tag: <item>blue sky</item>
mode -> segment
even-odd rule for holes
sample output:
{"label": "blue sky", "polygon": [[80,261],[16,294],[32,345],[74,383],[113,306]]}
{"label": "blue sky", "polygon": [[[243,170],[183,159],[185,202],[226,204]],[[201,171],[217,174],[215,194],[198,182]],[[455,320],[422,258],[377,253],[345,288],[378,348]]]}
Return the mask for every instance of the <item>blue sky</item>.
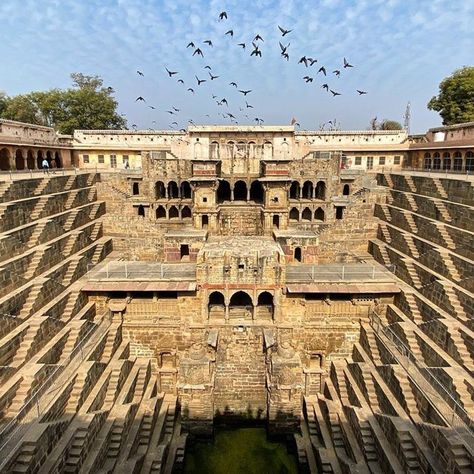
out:
{"label": "blue sky", "polygon": [[[10,95],[70,85],[69,73],[74,71],[103,76],[106,85],[114,87],[120,113],[126,114],[129,126],[136,123],[139,128],[167,128],[175,119],[182,128],[191,119],[198,123],[231,123],[217,114],[230,111],[242,123],[251,123],[255,117],[262,117],[266,124],[288,124],[294,116],[304,129],[313,129],[335,117],[343,129],[365,129],[372,117],[402,120],[407,102],[411,101],[412,113],[411,131],[417,133],[442,123],[438,114],[427,110],[426,103],[437,92],[439,81],[463,65],[474,65],[474,0],[316,0],[312,1],[276,0],[1,0],[0,5],[0,54],[2,65],[0,72],[0,89]],[[265,40],[261,44],[262,58],[250,57],[251,41],[258,32]],[[234,80],[243,89],[253,89],[246,99],[254,108],[241,111],[245,106],[245,98],[228,84]],[[316,65],[307,69],[296,61],[303,55],[318,58]],[[289,44],[290,62],[285,61],[280,55],[279,40]],[[192,56],[192,50],[185,47],[191,40],[203,50],[205,57]],[[334,98],[320,87],[325,82],[343,95]],[[294,30],[282,40],[277,25]],[[217,105],[212,95],[229,100],[229,107]],[[221,76],[211,82],[205,65],[211,65],[213,74]],[[316,73],[322,64],[327,68],[328,78]],[[171,80],[166,73],[165,67],[180,73]],[[219,23],[218,13],[227,10],[228,19]],[[195,74],[209,80],[198,88]],[[355,67],[342,69],[343,58],[347,58]],[[175,116],[165,112],[173,106],[181,110]],[[147,100],[146,104],[134,102],[139,94]],[[307,85],[302,78],[307,74],[315,80]],[[341,77],[337,78],[330,72],[342,68]],[[368,91],[367,95],[359,97],[355,89]],[[234,38],[224,35],[229,29],[234,29]],[[212,48],[202,43],[208,38],[214,43]],[[245,52],[236,44],[241,42],[248,44]],[[177,82],[178,76],[185,81],[185,87]],[[196,89],[194,95],[187,91],[188,86]],[[136,69],[144,72],[144,78],[137,74]]]}

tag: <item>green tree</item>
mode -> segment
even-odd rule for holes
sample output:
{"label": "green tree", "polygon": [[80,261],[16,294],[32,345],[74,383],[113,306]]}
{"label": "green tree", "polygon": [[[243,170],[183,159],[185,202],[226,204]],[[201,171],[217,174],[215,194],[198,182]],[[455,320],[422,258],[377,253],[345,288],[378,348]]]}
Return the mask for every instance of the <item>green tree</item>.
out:
{"label": "green tree", "polygon": [[402,126],[398,121],[392,120],[384,119],[380,125],[379,126],[379,130],[402,130]]}
{"label": "green tree", "polygon": [[439,86],[439,94],[431,99],[428,104],[428,109],[439,112],[443,120],[443,125],[449,125],[467,122],[474,121],[474,67],[467,67],[467,66],[455,71],[451,76],[444,79]]}
{"label": "green tree", "polygon": [[73,81],[73,87],[65,90],[55,89],[43,92],[32,92],[28,94],[5,98],[5,106],[3,111],[0,107],[0,117],[31,123],[52,126],[62,133],[70,134],[77,129],[120,129],[126,127],[126,120],[117,113],[118,102],[112,95],[114,91],[111,87],[103,88],[103,80],[98,76],[88,76],[81,73],[72,73],[71,77]]}
{"label": "green tree", "polygon": [[6,95],[4,92],[0,92],[0,117],[2,117],[3,111],[4,111],[6,107],[7,99]]}

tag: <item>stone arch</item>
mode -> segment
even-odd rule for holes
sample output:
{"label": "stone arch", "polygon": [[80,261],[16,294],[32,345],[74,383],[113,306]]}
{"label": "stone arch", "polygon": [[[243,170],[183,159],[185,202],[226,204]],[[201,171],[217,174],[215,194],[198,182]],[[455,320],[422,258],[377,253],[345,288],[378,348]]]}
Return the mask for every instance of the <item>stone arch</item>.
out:
{"label": "stone arch", "polygon": [[17,149],[15,153],[15,169],[18,170],[23,170],[25,167],[25,161],[22,150],[21,149]]}
{"label": "stone arch", "polygon": [[235,142],[233,141],[228,141],[228,142],[226,145],[227,150],[227,154],[229,158],[234,158],[235,148]]}
{"label": "stone arch", "polygon": [[213,159],[219,159],[219,142],[215,141],[212,141],[210,145],[210,158]]}
{"label": "stone arch", "polygon": [[460,151],[456,151],[453,155],[453,170],[456,171],[461,171],[463,167],[463,161],[462,154]]}
{"label": "stone arch", "polygon": [[181,215],[182,219],[190,219],[192,214],[191,215],[191,210],[189,206],[185,206],[182,208]]}
{"label": "stone arch", "polygon": [[234,307],[249,307],[249,306],[253,307],[253,304],[251,296],[248,293],[244,291],[236,291],[231,297],[229,303],[229,308]]}
{"label": "stone arch", "polygon": [[441,169],[441,159],[440,154],[439,152],[435,152],[433,155],[433,170],[437,170]]}
{"label": "stone arch", "polygon": [[51,164],[53,160],[53,155],[51,151],[49,150],[47,150],[46,154],[46,158],[48,162],[50,167],[51,167]]}
{"label": "stone arch", "polygon": [[195,142],[194,145],[194,158],[197,159],[201,159],[202,157],[202,144],[199,142]]}
{"label": "stone arch", "polygon": [[166,210],[164,206],[161,205],[156,208],[156,219],[166,219]]}
{"label": "stone arch", "polygon": [[343,189],[343,190],[342,194],[346,196],[348,196],[350,193],[350,185],[348,184],[344,184]]}
{"label": "stone arch", "polygon": [[247,185],[245,181],[241,180],[238,180],[234,185],[234,201],[246,201],[247,199]]}
{"label": "stone arch", "polygon": [[215,292],[210,293],[208,299],[208,316],[219,317],[225,317],[225,298],[222,293],[218,291],[213,291]]}
{"label": "stone arch", "polygon": [[221,180],[220,179],[216,193],[217,195],[217,202],[220,203],[231,200],[231,189],[229,181]]}
{"label": "stone arch", "polygon": [[271,159],[273,156],[273,144],[269,141],[265,141],[263,147],[263,158],[266,159]]}
{"label": "stone arch", "polygon": [[181,197],[185,199],[191,199],[192,195],[191,187],[189,182],[187,181],[183,181],[181,184]]}
{"label": "stone arch", "polygon": [[257,304],[257,311],[256,316],[259,318],[269,318],[273,319],[274,311],[274,302],[273,295],[267,291],[263,291],[258,295]]}
{"label": "stone arch", "polygon": [[168,182],[168,196],[170,199],[179,197],[179,189],[177,184],[175,181],[172,181]]}
{"label": "stone arch", "polygon": [[318,207],[315,212],[314,215],[314,219],[318,221],[324,221],[325,219],[325,215],[324,210],[320,207]]}
{"label": "stone arch", "polygon": [[177,207],[175,206],[171,206],[169,209],[168,216],[169,214],[169,219],[178,219],[179,217],[179,212]]}
{"label": "stone arch", "polygon": [[294,207],[290,209],[289,216],[289,220],[292,221],[299,221],[299,210],[296,208]]}
{"label": "stone arch", "polygon": [[312,199],[313,195],[313,183],[310,181],[305,181],[303,185],[303,189],[302,192],[303,198],[308,199]]}
{"label": "stone arch", "polygon": [[249,158],[256,158],[256,154],[257,146],[255,142],[254,141],[250,141],[248,144],[248,154]]}
{"label": "stone arch", "polygon": [[451,170],[451,156],[449,152],[444,152],[443,155],[442,169],[445,170]]}
{"label": "stone arch", "polygon": [[297,181],[292,181],[290,188],[290,199],[299,199],[300,193],[300,183]]}
{"label": "stone arch", "polygon": [[11,168],[10,156],[10,152],[7,148],[4,148],[0,149],[0,170],[10,170]]}
{"label": "stone arch", "polygon": [[54,159],[56,162],[56,167],[58,168],[62,168],[62,161],[61,154],[58,152],[60,151],[56,151],[54,155]]}
{"label": "stone arch", "polygon": [[316,199],[323,200],[327,199],[326,198],[326,185],[324,181],[320,181],[316,183],[315,195]]}
{"label": "stone arch", "polygon": [[158,199],[162,199],[166,198],[166,189],[165,184],[161,181],[157,181],[155,184],[155,198]]}
{"label": "stone arch", "polygon": [[432,165],[432,163],[431,154],[427,152],[427,153],[424,154],[424,169],[431,169]]}
{"label": "stone arch", "polygon": [[38,169],[42,169],[43,154],[42,150],[38,150],[37,153],[37,167]]}
{"label": "stone arch", "polygon": [[256,180],[251,183],[250,190],[250,199],[258,203],[262,203],[264,200],[264,191],[263,186],[261,182],[257,180]]}
{"label": "stone arch", "polygon": [[310,208],[306,207],[307,208],[304,208],[301,215],[301,219],[305,221],[311,221],[312,219],[312,213]]}
{"label": "stone arch", "polygon": [[285,141],[281,143],[281,148],[280,146],[281,154],[282,158],[287,159],[289,156],[289,146],[288,142]]}
{"label": "stone arch", "polygon": [[35,159],[33,151],[29,149],[27,152],[27,168],[30,169],[35,169]]}

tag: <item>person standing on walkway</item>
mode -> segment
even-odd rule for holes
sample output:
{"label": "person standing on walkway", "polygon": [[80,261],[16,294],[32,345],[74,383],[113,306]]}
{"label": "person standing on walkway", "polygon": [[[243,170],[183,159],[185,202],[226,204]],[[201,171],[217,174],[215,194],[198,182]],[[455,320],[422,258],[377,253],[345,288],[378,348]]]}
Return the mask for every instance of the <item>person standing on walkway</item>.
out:
{"label": "person standing on walkway", "polygon": [[47,173],[49,173],[49,163],[45,157],[42,162],[42,166],[43,170]]}

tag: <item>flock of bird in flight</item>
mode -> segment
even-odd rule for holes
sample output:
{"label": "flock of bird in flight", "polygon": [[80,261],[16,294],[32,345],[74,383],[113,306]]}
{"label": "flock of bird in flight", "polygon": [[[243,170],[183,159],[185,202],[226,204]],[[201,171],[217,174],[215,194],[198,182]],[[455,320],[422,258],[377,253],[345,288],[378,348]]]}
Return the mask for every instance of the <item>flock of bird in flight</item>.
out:
{"label": "flock of bird in flight", "polygon": [[[211,66],[207,65],[204,68],[208,74],[200,77],[195,74],[196,85],[187,87],[187,92],[194,95],[197,89],[205,83],[215,81],[221,76],[213,74]],[[259,34],[256,34],[251,43],[252,48],[250,54],[251,57],[262,58],[262,48],[265,39]],[[245,106],[242,104],[239,108],[239,112],[245,112],[250,109],[254,109],[254,106],[248,103],[246,99],[248,94],[252,93],[252,89],[240,89],[237,83],[233,81],[228,85],[235,88],[245,99]],[[305,55],[298,60],[298,64],[302,64],[307,68],[313,67],[319,60]],[[198,56],[205,57],[204,52],[193,40],[187,44],[186,49],[192,48],[192,56]],[[279,40],[280,54],[286,61],[290,60],[290,42],[286,46]],[[231,123],[238,124],[237,118],[232,112],[219,112],[220,116],[225,119],[230,119]],[[220,99],[217,95],[212,94],[212,98],[218,106],[224,106],[229,107],[228,101],[225,97]],[[332,94],[333,98],[342,94],[333,89],[326,82],[321,85],[321,88]],[[180,114],[180,109],[173,106],[165,111],[172,116]],[[278,25],[278,26],[282,39],[293,32]],[[323,65],[317,70],[316,75],[320,74],[325,77],[329,76],[325,66]],[[342,69],[349,69],[354,67],[344,56],[342,65]],[[168,77],[172,79],[180,72],[171,70],[165,67]],[[306,84],[314,82],[314,77],[307,74],[302,78]],[[219,15],[219,21],[227,20],[228,16],[226,11],[222,11]],[[214,46],[212,40],[207,39],[202,42],[210,48]],[[223,35],[232,38],[234,37],[234,30],[230,29]],[[243,50],[248,49],[248,45],[244,42],[236,44]],[[340,77],[341,73],[341,69],[336,69],[331,72],[336,77]],[[264,123],[263,119],[259,117],[255,117],[253,121],[260,125]],[[135,101],[146,103],[144,96],[138,96]],[[364,90],[355,89],[359,96],[367,94]],[[178,122],[174,121],[170,124],[170,128],[174,128],[178,127]],[[178,78],[177,82],[185,86],[185,82],[182,78]],[[137,70],[138,76],[144,76],[143,71]],[[156,110],[155,106],[147,104],[150,109]],[[193,120],[189,119],[188,124],[193,125],[195,124]],[[291,123],[300,126],[294,118]],[[248,113],[243,116],[250,120]],[[207,113],[205,117],[211,117]],[[131,127],[136,128],[135,123]]]}

